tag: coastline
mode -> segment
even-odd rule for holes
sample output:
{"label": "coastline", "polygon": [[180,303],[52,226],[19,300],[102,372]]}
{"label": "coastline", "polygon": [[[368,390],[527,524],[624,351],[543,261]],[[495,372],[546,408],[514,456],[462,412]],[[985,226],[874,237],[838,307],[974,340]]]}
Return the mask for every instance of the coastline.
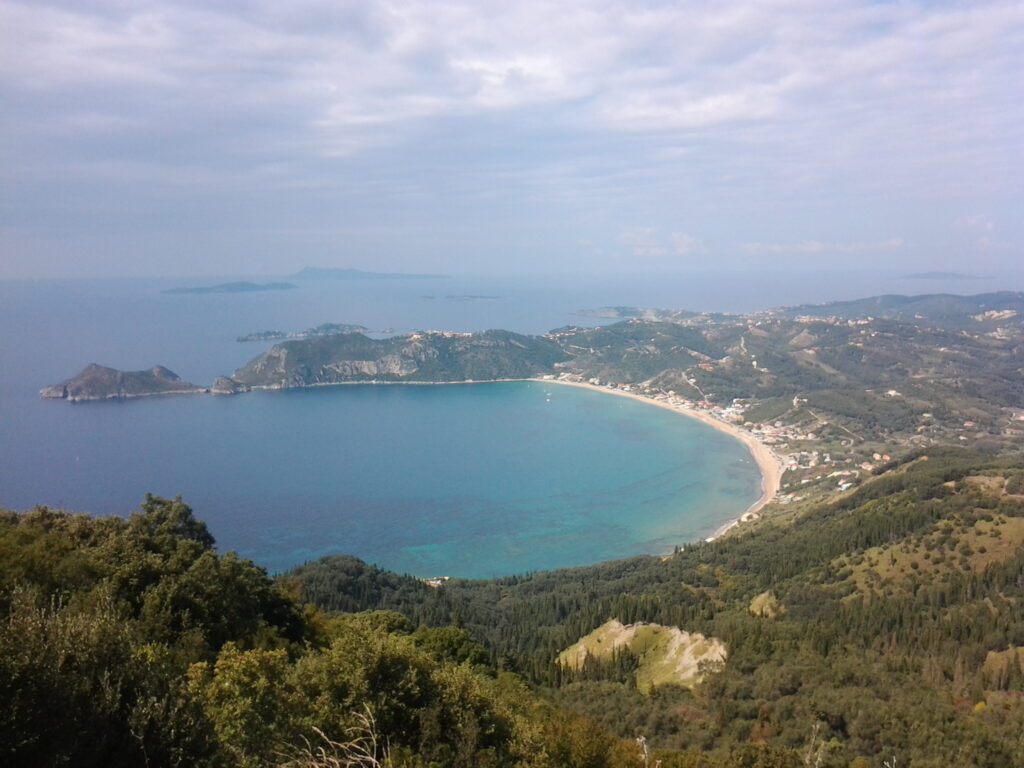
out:
{"label": "coastline", "polygon": [[782,476],[785,470],[782,462],[767,445],[759,441],[750,433],[732,424],[723,421],[701,410],[683,408],[642,395],[621,390],[582,382],[574,382],[555,379],[529,379],[544,384],[556,384],[583,388],[595,391],[629,398],[668,410],[681,415],[688,416],[729,435],[743,443],[758,467],[762,477],[761,489],[762,496],[738,517],[726,523],[716,530],[706,541],[713,541],[741,523],[755,519],[760,510],[772,500],[780,490]]}
{"label": "coastline", "polygon": [[531,382],[571,386],[628,398],[665,409],[697,420],[740,441],[747,449],[761,473],[761,496],[740,515],[719,527],[705,542],[713,541],[740,524],[757,518],[759,511],[780,492],[782,474],[785,470],[782,462],[767,445],[763,444],[750,433],[733,424],[721,420],[702,410],[682,407],[640,394],[588,383],[534,377],[478,380],[435,381],[373,380],[336,382],[320,382],[294,387],[275,385],[256,385],[234,392],[216,392],[211,386],[192,389],[98,397],[60,398],[73,403],[88,401],[121,400],[158,396],[188,394],[210,394],[215,396],[236,395],[255,390],[270,391],[324,387],[362,385],[377,386],[381,385],[426,386],[465,385],[507,382]]}

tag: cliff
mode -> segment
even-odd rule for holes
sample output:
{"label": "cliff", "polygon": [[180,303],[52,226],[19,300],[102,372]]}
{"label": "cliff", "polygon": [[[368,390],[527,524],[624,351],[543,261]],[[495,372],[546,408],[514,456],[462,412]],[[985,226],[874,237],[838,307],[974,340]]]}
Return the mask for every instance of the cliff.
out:
{"label": "cliff", "polygon": [[91,363],[74,377],[55,385],[40,389],[40,396],[44,398],[63,399],[74,402],[87,400],[120,399],[153,395],[201,392],[204,388],[182,380],[179,376],[163,366],[158,365],[148,370],[127,372]]}
{"label": "cliff", "polygon": [[494,330],[479,333],[423,332],[376,341],[358,333],[320,337],[278,344],[234,373],[230,378],[242,386],[279,388],[362,381],[406,381],[443,382],[524,378],[550,373],[555,363],[567,360],[568,356],[555,341],[545,338]]}

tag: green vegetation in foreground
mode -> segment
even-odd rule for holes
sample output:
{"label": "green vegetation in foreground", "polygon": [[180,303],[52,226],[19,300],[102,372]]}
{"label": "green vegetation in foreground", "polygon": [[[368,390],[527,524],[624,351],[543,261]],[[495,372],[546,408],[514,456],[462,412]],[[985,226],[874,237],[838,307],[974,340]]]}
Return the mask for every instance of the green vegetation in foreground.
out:
{"label": "green vegetation in foreground", "polygon": [[[893,756],[907,767],[1024,765],[1024,529],[1024,461],[1019,454],[992,458],[953,448],[909,457],[851,493],[800,515],[787,525],[766,525],[728,539],[689,546],[670,558],[643,557],[582,568],[487,581],[452,580],[435,587],[343,557],[324,558],[273,581],[250,561],[214,551],[208,530],[181,501],[149,497],[132,518],[93,518],[45,509],[0,515],[0,755],[11,765],[317,765],[314,752],[351,756],[364,748],[390,766],[636,766],[641,735],[661,766],[716,768],[819,765],[823,768],[882,765]],[[724,643],[726,661],[698,667],[700,677],[673,684],[665,673],[668,646],[685,631],[696,644]],[[607,634],[612,620],[635,627],[636,641],[619,653],[585,653],[582,666],[557,664],[558,652]]]}
{"label": "green vegetation in foreground", "polygon": [[[379,766],[419,768],[453,766],[515,766],[543,768],[621,768],[638,765],[639,747],[547,699],[520,676],[489,664],[487,651],[463,628],[417,626],[396,612],[328,613],[296,602],[294,579],[270,580],[261,568],[232,554],[216,554],[208,531],[183,502],[147,496],[141,511],[128,518],[94,518],[41,508],[26,513],[0,512],[0,763],[13,766]],[[682,756],[671,765],[717,768],[800,765],[796,756],[787,750],[743,745],[724,757]]]}

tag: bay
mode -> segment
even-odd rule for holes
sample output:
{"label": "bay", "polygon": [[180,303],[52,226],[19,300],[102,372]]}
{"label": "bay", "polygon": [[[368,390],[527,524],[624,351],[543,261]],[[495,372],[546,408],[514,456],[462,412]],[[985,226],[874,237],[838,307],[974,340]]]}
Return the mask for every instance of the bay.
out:
{"label": "bay", "polygon": [[626,398],[538,383],[510,383],[458,386],[351,386],[221,397],[194,396],[71,405],[37,398],[39,388],[71,376],[91,361],[133,371],[161,363],[198,384],[232,371],[269,345],[235,342],[235,336],[270,329],[299,330],[327,322],[361,323],[378,332],[433,328],[470,331],[496,327],[536,334],[567,323],[597,324],[574,311],[612,304],[745,311],[781,304],[846,298],[899,290],[885,275],[818,276],[771,283],[762,275],[708,274],[630,278],[546,279],[462,277],[449,280],[303,284],[298,290],[256,294],[168,295],[161,292],[186,280],[0,281],[0,505],[17,510],[40,504],[99,514],[128,514],[147,492],[182,496],[209,525],[221,549],[234,549],[275,571],[326,553],[349,553],[383,566],[420,575],[487,576],[588,563],[645,552],[657,553],[707,535],[757,499],[759,476],[743,445],[697,422]]}

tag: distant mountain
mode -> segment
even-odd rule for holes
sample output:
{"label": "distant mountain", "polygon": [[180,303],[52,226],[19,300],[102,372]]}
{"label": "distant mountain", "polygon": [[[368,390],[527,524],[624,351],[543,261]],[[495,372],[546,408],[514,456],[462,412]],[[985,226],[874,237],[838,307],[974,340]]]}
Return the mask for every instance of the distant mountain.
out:
{"label": "distant mountain", "polygon": [[419,273],[368,272],[356,269],[340,268],[328,268],[306,267],[291,276],[292,279],[305,280],[369,280],[392,279],[448,279],[450,275]]}
{"label": "distant mountain", "polygon": [[954,272],[934,271],[913,273],[902,276],[902,279],[937,280],[971,280],[986,279],[984,276]]}
{"label": "distant mountain", "polygon": [[182,380],[178,375],[166,368],[158,365],[148,370],[127,372],[91,363],[74,377],[58,384],[42,389],[39,395],[44,398],[65,399],[73,402],[89,400],[121,399],[162,394],[177,394],[206,391],[202,388]]}
{"label": "distant mountain", "polygon": [[297,289],[296,285],[285,282],[278,282],[259,284],[246,281],[239,281],[220,284],[211,286],[191,287],[180,287],[164,290],[164,294],[203,294],[226,293],[241,293],[271,291]]}
{"label": "distant mountain", "polygon": [[832,316],[856,319],[869,317],[890,319],[944,328],[948,330],[979,330],[988,325],[995,325],[1002,321],[1024,314],[1024,293],[1003,291],[967,296],[948,294],[932,294],[912,296],[898,295],[886,295],[851,301],[842,301],[816,305],[803,305],[780,310],[776,313],[789,317],[806,316]]}

